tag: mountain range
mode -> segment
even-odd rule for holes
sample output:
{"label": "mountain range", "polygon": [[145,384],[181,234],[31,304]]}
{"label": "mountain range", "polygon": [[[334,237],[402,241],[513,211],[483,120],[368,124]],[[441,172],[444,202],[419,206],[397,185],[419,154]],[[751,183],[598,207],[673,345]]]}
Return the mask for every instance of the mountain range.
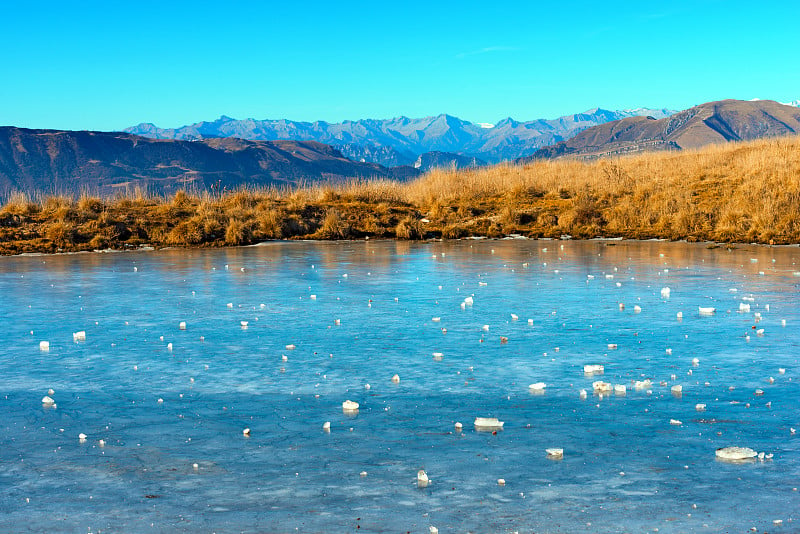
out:
{"label": "mountain range", "polygon": [[140,188],[156,193],[171,193],[181,188],[204,190],[227,190],[242,186],[279,186],[324,181],[340,181],[354,177],[381,177],[403,179],[419,175],[420,171],[411,167],[386,168],[376,164],[352,162],[331,146],[311,141],[251,141],[232,138],[205,139],[200,141],[156,140],[119,132],[35,130],[12,127],[0,127],[0,199],[13,191],[77,194],[85,190],[92,194],[111,195],[128,192]]}
{"label": "mountain range", "polygon": [[572,138],[538,150],[533,156],[519,160],[549,159],[567,156],[585,158],[592,158],[647,151],[693,149],[711,144],[732,141],[743,141],[796,134],[800,134],[800,108],[768,100],[723,100],[702,104],[658,120],[651,117],[630,117],[596,126],[582,131]]}
{"label": "mountain range", "polygon": [[210,122],[201,122],[177,128],[160,128],[147,122],[125,129],[125,132],[156,139],[194,140],[221,137],[234,137],[251,140],[268,140],[287,139],[305,141],[316,141],[334,146],[346,156],[355,161],[378,163],[385,166],[410,165],[426,152],[440,152],[435,160],[447,166],[460,166],[456,157],[446,161],[442,154],[450,153],[491,163],[515,159],[532,154],[539,148],[562,141],[592,126],[628,117],[641,116],[666,117],[672,114],[672,110],[642,108],[618,111],[597,108],[581,113],[563,116],[556,119],[540,119],[522,122],[507,117],[496,124],[472,123],[447,114],[416,119],[401,117],[385,120],[367,119],[337,123],[276,120],[235,119],[225,116]]}
{"label": "mountain range", "polygon": [[[496,142],[503,131],[512,132],[501,142],[506,154],[512,154],[511,146],[534,142],[533,131],[554,130],[580,129],[574,137],[552,144],[516,161],[525,163],[531,159],[569,157],[592,158],[647,151],[697,148],[708,144],[796,134],[800,133],[800,109],[768,100],[725,100],[707,103],[661,118],[631,110],[626,117],[585,128],[590,122],[613,118],[618,113],[598,110],[565,118],[555,125],[542,121],[518,123],[508,119],[495,125],[476,125],[445,115],[418,120],[406,119],[345,123],[352,132],[370,122],[384,136],[370,142],[345,144],[348,154],[358,154],[357,162],[347,158],[339,149],[313,140],[249,140],[232,137],[202,137],[193,140],[157,139],[120,132],[37,130],[0,126],[0,199],[14,191],[77,194],[83,192],[108,195],[144,188],[152,192],[169,194],[181,188],[204,190],[228,190],[241,186],[274,186],[343,181],[349,178],[381,177],[404,180],[435,167],[469,168],[491,163],[468,153],[426,149],[440,147],[452,150],[480,144],[476,136],[490,132]],[[409,150],[376,143],[389,137]],[[386,167],[369,160],[382,158],[394,166]],[[402,133],[387,124],[404,125]],[[173,132],[172,136],[186,136],[190,134]]]}

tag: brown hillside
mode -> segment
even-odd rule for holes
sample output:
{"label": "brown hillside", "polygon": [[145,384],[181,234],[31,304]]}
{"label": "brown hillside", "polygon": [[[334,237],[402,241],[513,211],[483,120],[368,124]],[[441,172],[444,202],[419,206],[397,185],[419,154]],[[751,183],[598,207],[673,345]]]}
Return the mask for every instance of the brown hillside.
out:
{"label": "brown hillside", "polygon": [[644,117],[631,117],[589,128],[571,139],[539,150],[530,159],[556,158],[566,156],[587,157],[591,158],[646,151],[673,150],[697,148],[712,144],[733,141],[745,141],[800,133],[800,109],[770,101],[724,100],[702,104],[660,120]]}

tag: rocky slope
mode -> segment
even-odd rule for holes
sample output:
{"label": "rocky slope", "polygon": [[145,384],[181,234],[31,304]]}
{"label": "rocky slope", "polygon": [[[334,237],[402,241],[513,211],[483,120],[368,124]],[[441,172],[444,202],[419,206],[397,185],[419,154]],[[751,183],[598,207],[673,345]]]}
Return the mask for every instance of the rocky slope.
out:
{"label": "rocky slope", "polygon": [[588,158],[618,155],[646,151],[692,149],[711,144],[732,141],[743,141],[796,134],[800,133],[800,109],[768,100],[749,101],[733,100],[724,100],[702,104],[659,120],[649,117],[631,117],[596,126],[582,131],[572,138],[541,149],[531,157],[522,160],[553,158],[569,156]]}

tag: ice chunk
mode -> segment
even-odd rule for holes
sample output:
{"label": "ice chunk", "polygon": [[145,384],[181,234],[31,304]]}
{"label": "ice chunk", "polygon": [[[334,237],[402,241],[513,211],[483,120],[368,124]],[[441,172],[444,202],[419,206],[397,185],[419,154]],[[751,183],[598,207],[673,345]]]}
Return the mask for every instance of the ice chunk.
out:
{"label": "ice chunk", "polygon": [[342,407],[344,411],[355,411],[359,409],[359,403],[353,401],[347,400],[342,403]]}
{"label": "ice chunk", "polygon": [[602,393],[611,392],[612,390],[612,385],[609,383],[601,381],[596,381],[592,383],[594,391]]}
{"label": "ice chunk", "polygon": [[476,430],[495,430],[503,428],[504,422],[500,421],[496,418],[476,417],[474,424]]}
{"label": "ice chunk", "polygon": [[634,382],[634,386],[636,390],[640,390],[647,389],[651,387],[652,383],[650,379],[646,379],[641,381],[636,381]]}
{"label": "ice chunk", "polygon": [[755,450],[745,447],[731,446],[729,447],[720,448],[716,450],[716,457],[723,460],[734,461],[745,461],[754,459],[758,454]]}
{"label": "ice chunk", "polygon": [[597,364],[591,364],[587,365],[584,365],[584,373],[588,375],[600,374],[604,374],[604,366]]}
{"label": "ice chunk", "polygon": [[431,482],[426,472],[422,469],[417,472],[417,483],[418,487],[423,488],[428,486]]}

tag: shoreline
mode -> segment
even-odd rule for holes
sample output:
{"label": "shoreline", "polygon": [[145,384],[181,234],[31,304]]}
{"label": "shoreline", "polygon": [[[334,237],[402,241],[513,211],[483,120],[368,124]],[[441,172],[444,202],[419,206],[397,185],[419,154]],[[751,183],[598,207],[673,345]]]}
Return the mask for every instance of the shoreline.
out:
{"label": "shoreline", "polygon": [[136,249],[142,246],[199,248],[248,245],[271,240],[311,240],[393,239],[410,240],[523,237],[527,238],[624,239],[775,245],[800,245],[800,136],[712,146],[694,151],[649,153],[589,162],[570,160],[540,161],[524,165],[506,165],[466,170],[435,170],[410,182],[375,179],[288,189],[240,190],[220,195],[179,191],[169,198],[142,195],[114,198],[51,196],[34,200],[22,193],[13,194],[0,208],[0,255]]}
{"label": "shoreline", "polygon": [[779,249],[800,248],[800,244],[769,244],[753,242],[728,242],[673,240],[661,238],[652,238],[646,239],[611,237],[596,237],[584,239],[565,239],[545,237],[531,238],[523,236],[515,237],[493,237],[472,236],[464,238],[448,239],[438,238],[411,240],[386,238],[336,239],[273,239],[245,245],[193,246],[179,246],[171,245],[160,247],[145,245],[137,247],[47,252],[24,252],[17,254],[0,254],[0,258],[17,258],[63,256],[101,254],[117,254],[174,251],[216,250],[242,248],[254,248],[266,246],[295,243],[328,244],[363,243],[374,242],[378,243],[397,242],[405,242],[423,244],[476,241],[535,241],[585,243],[594,242],[612,246],[619,244],[655,243],[684,244],[693,245],[711,250],[715,249],[738,250],[744,247],[753,247],[759,249]]}

